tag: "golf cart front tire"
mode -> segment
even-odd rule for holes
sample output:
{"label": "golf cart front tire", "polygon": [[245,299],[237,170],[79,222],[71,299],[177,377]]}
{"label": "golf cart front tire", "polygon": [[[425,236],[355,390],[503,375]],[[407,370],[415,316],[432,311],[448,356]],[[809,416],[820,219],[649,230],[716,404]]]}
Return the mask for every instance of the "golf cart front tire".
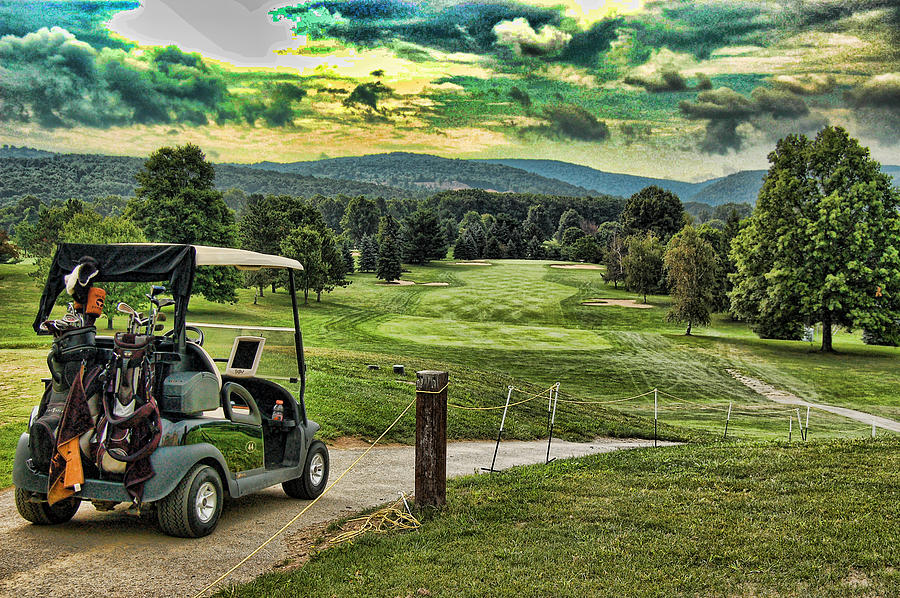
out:
{"label": "golf cart front tire", "polygon": [[215,529],[222,511],[224,496],[222,481],[217,471],[210,466],[200,463],[193,467],[170,494],[157,503],[157,517],[161,530],[168,535],[177,537],[196,538],[208,535]]}
{"label": "golf cart front tire", "polygon": [[306,499],[314,499],[321,495],[327,485],[329,473],[329,455],[325,444],[317,440],[310,445],[302,475],[297,478],[284,482],[282,486],[286,494],[291,498]]}
{"label": "golf cart front tire", "polygon": [[29,522],[38,525],[53,525],[70,521],[79,508],[81,501],[75,498],[69,498],[58,502],[51,506],[46,502],[33,502],[32,493],[16,487],[15,492],[15,504],[20,515]]}

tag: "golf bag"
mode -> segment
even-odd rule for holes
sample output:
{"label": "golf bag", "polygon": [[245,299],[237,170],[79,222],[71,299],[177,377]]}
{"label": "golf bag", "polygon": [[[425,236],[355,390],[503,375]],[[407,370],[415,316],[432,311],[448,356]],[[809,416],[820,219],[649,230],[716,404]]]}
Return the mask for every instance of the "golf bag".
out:
{"label": "golf bag", "polygon": [[107,369],[106,385],[101,402],[101,416],[97,424],[93,443],[95,464],[103,471],[111,473],[124,473],[125,488],[137,503],[142,497],[144,482],[154,475],[149,457],[158,445],[161,437],[161,420],[153,389],[153,336],[118,332],[115,337],[114,353]]}
{"label": "golf bag", "polygon": [[[50,327],[55,336],[47,361],[51,379],[46,386],[39,408],[37,417],[31,426],[29,440],[32,457],[32,462],[39,471],[47,471],[56,446],[57,431],[75,378],[85,365],[85,388],[92,417],[96,417],[99,410],[97,393],[99,389],[99,368],[94,364],[97,351],[95,343],[96,329],[92,326],[66,329]],[[83,449],[87,449],[88,433],[82,444]]]}

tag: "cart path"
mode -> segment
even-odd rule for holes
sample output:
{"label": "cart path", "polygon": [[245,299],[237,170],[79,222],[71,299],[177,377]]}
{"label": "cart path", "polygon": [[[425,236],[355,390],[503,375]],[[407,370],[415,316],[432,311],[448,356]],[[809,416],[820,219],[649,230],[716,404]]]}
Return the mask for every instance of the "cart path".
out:
{"label": "cart path", "polygon": [[[69,598],[107,596],[135,598],[193,595],[252,551],[309,502],[288,498],[278,486],[226,503],[219,526],[211,536],[192,540],[167,537],[160,532],[154,519],[142,520],[124,513],[124,504],[111,513],[101,513],[85,502],[71,522],[57,526],[34,526],[21,519],[16,510],[12,488],[0,492],[0,596],[59,597]],[[287,532],[267,546],[235,572],[229,581],[246,581],[269,570],[289,556],[290,538],[307,526],[339,518],[396,499],[400,490],[411,493],[414,486],[414,446],[390,446],[376,448]],[[490,465],[495,443],[482,441],[449,443],[448,448],[447,476],[467,475]],[[587,443],[552,442],[551,457],[561,458],[651,446],[653,441],[603,438]],[[503,441],[497,458],[498,468],[544,462],[548,441]],[[331,479],[335,479],[365,448],[331,449]]]}
{"label": "cart path", "polygon": [[824,404],[808,402],[788,392],[780,390],[760,380],[742,374],[736,370],[728,369],[728,373],[745,385],[756,392],[777,403],[786,405],[807,406],[859,421],[868,425],[874,425],[878,428],[900,433],[900,422],[889,418],[878,416],[852,409]]}

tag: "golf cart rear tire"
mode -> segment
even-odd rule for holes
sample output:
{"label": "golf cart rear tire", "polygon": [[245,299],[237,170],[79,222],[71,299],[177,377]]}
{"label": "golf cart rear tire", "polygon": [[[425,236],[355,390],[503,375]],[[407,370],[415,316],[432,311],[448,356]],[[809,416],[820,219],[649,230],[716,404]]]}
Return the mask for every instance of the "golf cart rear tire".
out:
{"label": "golf cart rear tire", "polygon": [[321,495],[327,485],[329,474],[329,455],[325,444],[320,441],[314,441],[309,449],[304,467],[303,473],[300,477],[284,482],[282,486],[286,494],[292,498],[303,499],[314,499]]}
{"label": "golf cart rear tire", "polygon": [[[201,463],[193,467],[170,494],[157,502],[157,517],[161,530],[168,535],[177,537],[194,538],[206,536],[214,530],[220,517],[224,500],[224,492],[221,479],[216,469]],[[201,503],[212,505],[210,509],[204,509]],[[209,510],[208,515],[204,515],[204,510]]]}
{"label": "golf cart rear tire", "polygon": [[79,508],[81,501],[75,498],[71,498],[60,501],[51,506],[46,502],[31,502],[32,494],[25,490],[16,487],[15,492],[16,508],[21,516],[28,521],[37,525],[53,525],[70,521]]}

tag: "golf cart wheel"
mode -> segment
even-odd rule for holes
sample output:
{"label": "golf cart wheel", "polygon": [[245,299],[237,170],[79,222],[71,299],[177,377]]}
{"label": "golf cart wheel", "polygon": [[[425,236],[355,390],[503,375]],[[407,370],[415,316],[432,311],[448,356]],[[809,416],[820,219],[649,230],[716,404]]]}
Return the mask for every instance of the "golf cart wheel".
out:
{"label": "golf cart wheel", "polygon": [[321,495],[327,484],[329,472],[329,455],[326,446],[320,441],[314,441],[309,448],[302,476],[283,483],[282,487],[287,495],[293,498],[304,499],[313,499]]}
{"label": "golf cart wheel", "polygon": [[221,478],[214,468],[201,463],[193,467],[170,494],[157,503],[157,516],[160,527],[167,535],[189,538],[197,538],[210,534],[217,525],[223,507],[224,493]]}
{"label": "golf cart wheel", "polygon": [[75,498],[71,498],[60,501],[51,506],[46,502],[35,502],[31,501],[32,493],[16,487],[15,492],[15,501],[18,512],[25,520],[38,525],[51,525],[63,523],[71,520],[80,507],[81,500]]}

